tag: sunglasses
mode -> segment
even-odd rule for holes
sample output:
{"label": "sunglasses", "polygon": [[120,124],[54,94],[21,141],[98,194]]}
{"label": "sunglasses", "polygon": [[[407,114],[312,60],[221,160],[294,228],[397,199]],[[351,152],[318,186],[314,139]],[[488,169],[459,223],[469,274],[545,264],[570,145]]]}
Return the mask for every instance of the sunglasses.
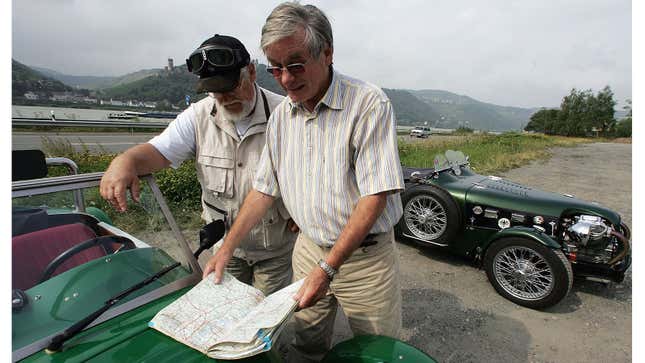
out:
{"label": "sunglasses", "polygon": [[199,73],[207,63],[215,67],[227,67],[232,66],[244,57],[239,50],[215,45],[210,45],[198,49],[193,52],[186,61],[187,65],[188,71],[194,73]]}
{"label": "sunglasses", "polygon": [[290,74],[295,75],[304,73],[305,69],[305,63],[294,63],[284,66],[285,67],[270,66],[266,68],[266,71],[272,75],[277,78],[281,76],[284,70],[288,71]]}

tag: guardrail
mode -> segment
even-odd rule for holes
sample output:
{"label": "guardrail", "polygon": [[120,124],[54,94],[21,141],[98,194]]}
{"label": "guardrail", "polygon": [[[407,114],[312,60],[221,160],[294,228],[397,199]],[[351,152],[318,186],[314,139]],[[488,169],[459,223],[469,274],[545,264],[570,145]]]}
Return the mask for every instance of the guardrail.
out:
{"label": "guardrail", "polygon": [[47,118],[12,118],[12,126],[43,126],[66,127],[99,127],[122,128],[137,128],[160,129],[166,128],[169,122],[128,121],[96,120],[70,120],[66,119],[62,120],[54,120]]}

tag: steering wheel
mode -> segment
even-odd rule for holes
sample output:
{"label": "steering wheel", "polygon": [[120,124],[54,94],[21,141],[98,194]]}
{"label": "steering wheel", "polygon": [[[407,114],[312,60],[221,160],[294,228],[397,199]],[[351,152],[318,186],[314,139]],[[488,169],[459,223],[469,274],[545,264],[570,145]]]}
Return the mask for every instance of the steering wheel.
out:
{"label": "steering wheel", "polygon": [[73,256],[87,249],[100,245],[107,251],[111,251],[111,243],[117,243],[122,245],[127,249],[135,248],[134,243],[126,237],[114,235],[115,236],[102,236],[90,239],[74,246],[68,249],[60,254],[46,266],[38,283],[41,283],[49,279],[53,273],[60,265]]}

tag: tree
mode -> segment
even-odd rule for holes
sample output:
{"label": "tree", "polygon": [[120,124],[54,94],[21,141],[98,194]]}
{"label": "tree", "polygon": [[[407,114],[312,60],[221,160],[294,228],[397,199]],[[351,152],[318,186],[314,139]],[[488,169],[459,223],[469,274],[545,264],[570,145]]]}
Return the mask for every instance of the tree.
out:
{"label": "tree", "polygon": [[568,136],[584,136],[597,135],[608,136],[614,127],[616,122],[614,118],[614,107],[616,103],[613,98],[613,93],[608,85],[606,86],[594,96],[592,90],[579,91],[574,88],[569,94],[563,98],[559,115],[559,123],[555,131],[556,134]]}
{"label": "tree", "polygon": [[613,93],[609,86],[605,86],[597,95],[592,106],[593,116],[593,126],[600,130],[601,135],[606,136],[612,131],[616,123],[614,116],[614,108],[616,104],[613,98]]}
{"label": "tree", "polygon": [[618,137],[632,137],[632,126],[631,128],[632,120],[632,102],[630,98],[626,100],[627,105],[623,107],[627,112],[626,117],[617,122],[615,129],[615,135]]}
{"label": "tree", "polygon": [[553,135],[556,134],[556,130],[558,125],[559,115],[559,110],[555,109],[545,109],[543,108],[533,114],[530,118],[530,120],[524,129],[524,130],[529,131],[541,132],[545,134]]}

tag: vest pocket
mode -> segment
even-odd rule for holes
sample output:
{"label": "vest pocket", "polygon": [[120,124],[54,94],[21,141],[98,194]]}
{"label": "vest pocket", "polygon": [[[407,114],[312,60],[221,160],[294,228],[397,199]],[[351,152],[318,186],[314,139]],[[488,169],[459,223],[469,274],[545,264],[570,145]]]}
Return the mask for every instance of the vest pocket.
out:
{"label": "vest pocket", "polygon": [[275,207],[271,206],[261,220],[264,237],[261,240],[265,249],[271,250],[279,247],[282,241],[281,231],[278,229],[281,224],[282,219],[281,218]]}
{"label": "vest pocket", "polygon": [[223,156],[203,155],[204,154],[198,156],[197,160],[198,164],[201,169],[204,176],[204,185],[209,191],[214,192],[214,196],[221,196],[229,198],[233,198],[234,168],[234,159],[221,155]]}

